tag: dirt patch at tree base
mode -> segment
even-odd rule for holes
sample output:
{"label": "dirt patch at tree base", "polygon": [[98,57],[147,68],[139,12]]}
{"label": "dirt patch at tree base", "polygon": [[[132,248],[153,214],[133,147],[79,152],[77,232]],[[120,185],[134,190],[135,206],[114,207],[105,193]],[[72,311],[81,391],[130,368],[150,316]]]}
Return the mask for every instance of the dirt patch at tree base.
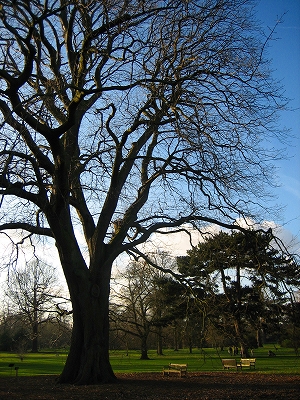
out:
{"label": "dirt patch at tree base", "polygon": [[246,399],[295,400],[300,398],[300,375],[267,375],[256,373],[230,372],[225,371],[218,373],[190,373],[185,379],[178,376],[164,377],[160,373],[138,374],[117,374],[118,380],[115,384],[84,386],[62,385],[56,383],[56,377],[52,376],[18,377],[0,377],[0,400],[7,400],[109,400],[140,400],[144,399],[155,400],[184,400],[188,399],[197,400],[224,400],[248,398]]}

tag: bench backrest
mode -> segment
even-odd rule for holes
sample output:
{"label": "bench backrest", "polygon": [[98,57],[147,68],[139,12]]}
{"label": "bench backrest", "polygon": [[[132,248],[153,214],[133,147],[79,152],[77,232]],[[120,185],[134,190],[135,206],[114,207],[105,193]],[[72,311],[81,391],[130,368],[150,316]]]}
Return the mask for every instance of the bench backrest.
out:
{"label": "bench backrest", "polygon": [[249,358],[245,359],[247,358],[242,358],[241,361],[241,363],[255,363],[256,361],[256,359],[254,358]]}
{"label": "bench backrest", "polygon": [[175,368],[181,369],[185,369],[187,368],[187,364],[177,364],[171,363],[170,362],[169,367],[173,368],[177,369]]}
{"label": "bench backrest", "polygon": [[222,359],[223,366],[224,365],[236,366],[236,360],[234,359]]}

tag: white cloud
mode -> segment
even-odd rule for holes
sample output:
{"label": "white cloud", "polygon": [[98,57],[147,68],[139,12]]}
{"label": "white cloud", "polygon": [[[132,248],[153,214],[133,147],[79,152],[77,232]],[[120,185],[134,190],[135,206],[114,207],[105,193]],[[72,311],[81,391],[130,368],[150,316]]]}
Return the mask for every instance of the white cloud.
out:
{"label": "white cloud", "polygon": [[[185,255],[186,251],[197,245],[199,242],[203,241],[203,234],[202,234],[191,226],[188,225],[183,227],[184,231],[173,233],[156,233],[151,236],[151,240],[142,245],[142,250],[146,252],[166,251],[175,257],[178,256]],[[266,220],[260,223],[257,223],[250,219],[246,220],[242,219],[238,219],[236,222],[239,226],[250,229],[262,229],[267,230],[271,228],[275,236],[277,236],[291,253],[300,254],[300,243],[298,239],[293,236],[291,232],[282,226],[277,224],[273,221],[268,221]],[[218,225],[210,225],[205,230],[205,234],[216,234],[222,230]]]}

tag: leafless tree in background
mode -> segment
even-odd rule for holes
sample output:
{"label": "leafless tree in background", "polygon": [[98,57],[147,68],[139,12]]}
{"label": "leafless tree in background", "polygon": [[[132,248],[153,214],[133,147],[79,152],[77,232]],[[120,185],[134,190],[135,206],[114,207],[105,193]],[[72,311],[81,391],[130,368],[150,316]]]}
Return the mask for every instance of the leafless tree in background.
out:
{"label": "leafless tree in background", "polygon": [[10,310],[22,320],[24,325],[29,327],[31,332],[30,337],[32,345],[31,351],[34,353],[38,352],[39,346],[40,326],[55,317],[58,310],[56,304],[60,302],[59,298],[61,294],[58,287],[58,281],[55,269],[41,261],[36,259],[29,263],[22,269],[11,272],[10,277],[7,283],[7,289],[5,292],[10,304]]}

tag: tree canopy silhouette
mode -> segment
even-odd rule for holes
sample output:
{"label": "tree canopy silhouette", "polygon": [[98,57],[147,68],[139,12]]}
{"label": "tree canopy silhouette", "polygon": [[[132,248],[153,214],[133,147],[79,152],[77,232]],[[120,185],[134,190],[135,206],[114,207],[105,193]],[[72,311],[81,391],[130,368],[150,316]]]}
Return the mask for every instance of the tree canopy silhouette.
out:
{"label": "tree canopy silhouette", "polygon": [[257,344],[261,344],[260,335],[264,326],[270,325],[271,321],[277,319],[283,309],[284,305],[295,300],[295,293],[299,287],[300,270],[296,258],[281,251],[278,247],[271,230],[267,232],[260,231],[236,232],[222,232],[206,238],[184,256],[177,259],[179,272],[188,279],[196,297],[199,287],[205,293],[204,302],[202,295],[200,298],[203,308],[210,311],[209,319],[223,334],[231,339],[233,344],[240,346],[243,355],[249,357],[248,350],[251,344],[249,332],[255,328],[257,335]]}

